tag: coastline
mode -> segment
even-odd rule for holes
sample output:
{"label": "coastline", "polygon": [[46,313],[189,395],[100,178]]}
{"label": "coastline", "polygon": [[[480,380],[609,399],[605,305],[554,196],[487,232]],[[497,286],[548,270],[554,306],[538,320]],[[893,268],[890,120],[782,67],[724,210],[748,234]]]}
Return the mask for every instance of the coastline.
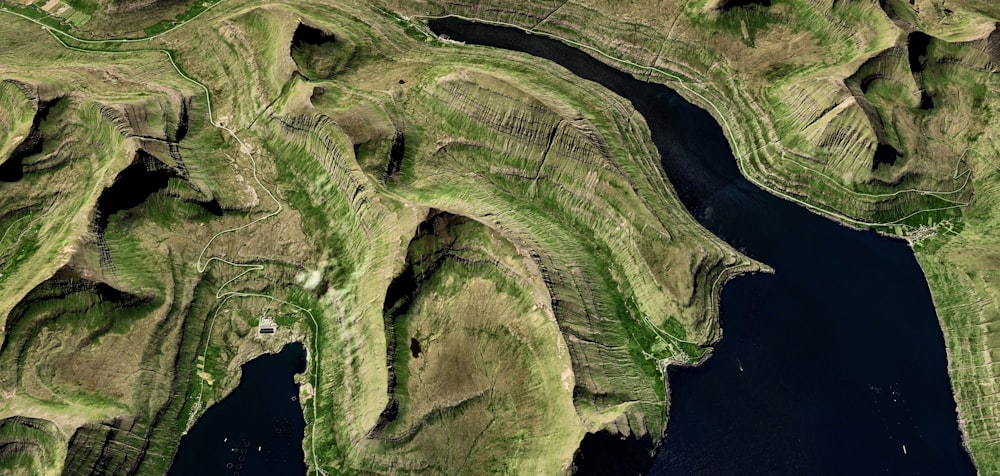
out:
{"label": "coastline", "polygon": [[[735,156],[740,174],[750,182],[771,195],[802,206],[814,214],[830,219],[837,224],[853,230],[874,231],[881,236],[905,240],[917,264],[914,241],[906,236],[891,232],[887,229],[917,214],[933,210],[920,210],[890,223],[876,223],[857,220],[791,196],[777,184],[766,183],[749,169],[742,159],[747,157],[739,153],[738,139],[744,137],[731,128],[716,105],[701,94],[681,83],[682,88],[677,88],[671,83],[662,83],[669,87],[693,104],[709,113],[721,126],[729,146]],[[695,362],[666,362],[661,367],[662,371],[671,365],[690,367],[697,366],[708,360],[713,353],[711,345],[721,341],[723,330],[719,321],[719,309],[722,289],[728,281],[744,274],[766,270],[762,269],[744,270],[727,270],[712,286],[713,301],[712,312],[719,333],[710,341],[703,345],[708,351]],[[654,70],[663,74],[668,74],[657,68],[645,67],[613,57],[588,46],[551,34],[507,23],[464,17],[460,15],[446,15],[434,17],[425,16],[420,18],[445,18],[449,17],[513,28],[529,34],[539,34],[589,52],[596,51],[604,58],[594,58],[606,63],[605,58],[631,66]],[[979,470],[969,444],[968,426],[958,407],[953,377],[951,371],[951,353],[946,341],[945,348],[951,397],[954,403],[963,447],[974,467]],[[944,334],[945,330],[937,304],[930,292],[938,330]],[[664,370],[664,384],[669,408],[671,388]],[[920,266],[922,278],[929,292],[931,288],[926,271]],[[760,152],[756,149],[749,154]],[[609,64],[616,67],[621,65]]]}

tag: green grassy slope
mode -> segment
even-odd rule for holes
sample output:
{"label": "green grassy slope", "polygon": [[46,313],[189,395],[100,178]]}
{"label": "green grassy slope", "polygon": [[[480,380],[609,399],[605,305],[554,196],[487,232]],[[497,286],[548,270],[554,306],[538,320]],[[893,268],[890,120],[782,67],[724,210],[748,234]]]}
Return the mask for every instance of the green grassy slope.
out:
{"label": "green grassy slope", "polygon": [[[304,2],[293,5],[219,3],[190,22],[145,42],[92,42],[44,32],[27,20],[1,12],[0,38],[13,46],[0,55],[1,101],[13,106],[0,120],[11,173],[0,202],[0,274],[9,283],[0,294],[3,331],[0,417],[42,419],[57,428],[18,447],[9,464],[75,474],[101,467],[152,475],[165,471],[181,433],[239,381],[239,364],[292,340],[304,341],[311,355],[300,398],[308,425],[304,443],[309,467],[331,473],[432,469],[449,474],[483,466],[511,472],[565,471],[584,432],[602,430],[658,438],[665,426],[664,364],[698,359],[719,334],[715,308],[718,289],[730,275],[760,268],[699,227],[683,209],[662,173],[644,121],[626,102],[594,84],[581,84],[563,69],[518,54],[477,51],[438,43],[386,12],[364,6]],[[441,233],[456,236],[445,265],[428,277],[409,313],[386,317],[391,283],[420,256],[438,253],[419,231],[431,208],[466,218]],[[474,348],[484,357],[454,396],[435,386],[436,375],[452,372],[450,357]],[[463,459],[443,451],[438,435],[452,431],[476,432]],[[412,331],[425,343],[427,367],[414,367],[401,346]],[[260,315],[274,316],[280,326],[273,338],[255,335]],[[526,342],[532,352],[498,367],[507,347]],[[392,426],[384,418],[392,387],[401,411]],[[35,137],[37,144],[16,154],[15,136]],[[405,368],[393,387],[389,370]],[[480,320],[460,320],[460,313],[479,313]],[[383,435],[405,432],[403,441]]]}
{"label": "green grassy slope", "polygon": [[989,234],[996,213],[993,206],[998,148],[995,120],[1000,88],[1000,32],[996,7],[981,1],[939,1],[835,2],[819,0],[776,0],[764,5],[725,8],[725,2],[705,0],[687,2],[575,0],[532,3],[530,8],[504,0],[411,3],[388,0],[383,4],[417,21],[424,15],[454,14],[512,25],[552,35],[586,49],[597,58],[651,80],[666,83],[720,120],[745,176],[764,188],[851,226],[876,229],[910,238],[927,275],[947,338],[952,378],[969,443],[984,475],[998,465],[996,382],[990,356],[998,348],[991,338],[1000,288],[989,279],[995,245]]}

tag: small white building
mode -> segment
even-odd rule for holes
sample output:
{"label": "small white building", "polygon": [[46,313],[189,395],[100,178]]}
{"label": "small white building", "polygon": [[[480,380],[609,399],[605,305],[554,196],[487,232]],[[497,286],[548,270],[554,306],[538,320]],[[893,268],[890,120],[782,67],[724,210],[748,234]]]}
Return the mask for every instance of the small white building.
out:
{"label": "small white building", "polygon": [[276,333],[277,325],[275,321],[263,314],[260,318],[257,331],[259,335],[272,335]]}

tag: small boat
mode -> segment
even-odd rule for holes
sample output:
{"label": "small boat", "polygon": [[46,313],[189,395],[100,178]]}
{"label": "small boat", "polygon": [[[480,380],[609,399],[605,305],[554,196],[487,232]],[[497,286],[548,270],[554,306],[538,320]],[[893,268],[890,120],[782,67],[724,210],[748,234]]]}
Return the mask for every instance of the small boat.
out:
{"label": "small boat", "polygon": [[744,371],[741,360],[739,359],[737,359],[738,363],[738,367],[741,372],[743,372]]}
{"label": "small boat", "polygon": [[904,443],[902,446],[902,449],[905,456],[907,453],[907,449]]}

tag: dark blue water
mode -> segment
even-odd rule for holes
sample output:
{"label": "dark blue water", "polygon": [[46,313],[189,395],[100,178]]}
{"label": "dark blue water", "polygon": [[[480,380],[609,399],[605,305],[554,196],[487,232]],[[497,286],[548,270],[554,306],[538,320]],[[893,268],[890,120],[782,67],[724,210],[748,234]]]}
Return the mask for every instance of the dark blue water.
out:
{"label": "dark blue water", "polygon": [[[721,324],[725,335],[710,360],[698,367],[668,369],[671,403],[667,433],[648,473],[659,475],[887,474],[968,475],[976,471],[962,444],[946,364],[945,345],[923,274],[906,242],[867,232],[848,229],[755,187],[740,174],[718,122],[664,85],[642,82],[560,42],[515,30],[449,18],[430,22],[431,29],[456,40],[521,51],[557,62],[582,78],[595,81],[630,101],[647,121],[667,175],[688,211],[704,226],[739,250],[775,268],[776,274],[739,277],[725,286],[721,299]],[[611,447],[606,455],[592,455],[589,459],[616,457]]]}
{"label": "dark blue water", "polygon": [[305,425],[302,409],[298,401],[298,386],[292,377],[306,369],[306,351],[301,342],[285,345],[280,353],[261,356],[243,365],[241,382],[232,393],[208,409],[183,438],[168,474],[179,476],[247,476],[302,475],[306,473],[305,457],[302,447]]}

